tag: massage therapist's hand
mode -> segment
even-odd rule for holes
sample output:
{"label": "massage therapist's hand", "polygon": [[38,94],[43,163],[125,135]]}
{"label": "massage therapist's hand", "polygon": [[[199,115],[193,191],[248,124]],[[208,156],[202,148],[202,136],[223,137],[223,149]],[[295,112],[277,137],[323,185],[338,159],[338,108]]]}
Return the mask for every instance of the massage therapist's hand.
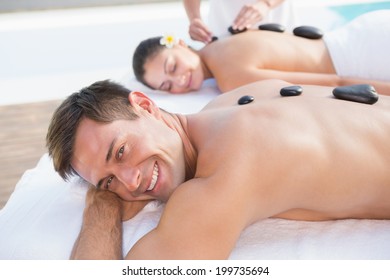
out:
{"label": "massage therapist's hand", "polygon": [[262,20],[266,17],[269,12],[271,8],[268,2],[269,1],[257,1],[253,4],[248,4],[244,5],[235,19],[232,26],[234,30],[242,30],[246,28],[249,28],[256,23]]}
{"label": "massage therapist's hand", "polygon": [[206,44],[210,43],[212,40],[212,33],[202,20],[203,19],[197,18],[195,18],[190,22],[189,31],[190,36],[193,40],[202,42]]}
{"label": "massage therapist's hand", "polygon": [[95,187],[90,187],[87,193],[86,202],[86,208],[91,209],[95,209],[100,216],[110,213],[109,215],[120,215],[122,221],[128,220],[132,218],[142,210],[146,204],[152,200],[132,201],[125,201],[120,198],[115,194],[111,192],[103,190],[96,189]]}

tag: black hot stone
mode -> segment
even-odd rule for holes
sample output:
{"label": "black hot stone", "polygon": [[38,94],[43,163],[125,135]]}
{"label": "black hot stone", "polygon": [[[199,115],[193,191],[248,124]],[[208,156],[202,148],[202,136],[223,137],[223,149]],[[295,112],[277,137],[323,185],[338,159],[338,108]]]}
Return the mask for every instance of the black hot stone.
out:
{"label": "black hot stone", "polygon": [[249,95],[244,95],[246,96],[242,96],[238,101],[238,104],[241,105],[243,105],[251,103],[253,100],[254,102],[254,97]]}
{"label": "black hot stone", "polygon": [[285,31],[285,27],[279,24],[275,23],[269,23],[267,24],[263,24],[258,26],[258,29],[261,30],[265,30],[270,31],[279,32],[281,33]]}
{"label": "black hot stone", "polygon": [[244,32],[248,29],[246,28],[242,29],[244,30],[233,29],[231,25],[228,29],[229,32],[233,35]]}
{"label": "black hot stone", "polygon": [[294,35],[310,39],[319,39],[323,37],[323,31],[315,27],[309,26],[298,26],[300,27],[296,27],[293,31]]}
{"label": "black hot stone", "polygon": [[370,85],[366,84],[357,84],[359,85],[343,86],[337,87],[333,90],[333,94],[336,98],[345,100],[349,101],[353,101],[361,103],[369,104],[373,104],[377,102],[379,97],[374,87]]}
{"label": "black hot stone", "polygon": [[211,42],[217,41],[218,39],[218,37],[216,36],[212,36]]}
{"label": "black hot stone", "polygon": [[280,94],[283,96],[296,96],[300,95],[303,91],[302,87],[300,86],[287,86],[289,87],[285,87],[280,90]]}

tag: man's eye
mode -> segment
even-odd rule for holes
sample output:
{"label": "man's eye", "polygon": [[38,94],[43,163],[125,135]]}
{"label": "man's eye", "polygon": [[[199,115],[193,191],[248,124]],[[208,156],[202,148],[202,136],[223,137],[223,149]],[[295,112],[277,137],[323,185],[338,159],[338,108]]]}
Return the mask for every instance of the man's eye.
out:
{"label": "man's eye", "polygon": [[108,190],[112,182],[113,178],[113,176],[112,176],[110,177],[109,177],[106,183],[105,188],[106,189]]}
{"label": "man's eye", "polygon": [[123,156],[124,150],[124,146],[123,146],[118,150],[117,157],[119,159]]}

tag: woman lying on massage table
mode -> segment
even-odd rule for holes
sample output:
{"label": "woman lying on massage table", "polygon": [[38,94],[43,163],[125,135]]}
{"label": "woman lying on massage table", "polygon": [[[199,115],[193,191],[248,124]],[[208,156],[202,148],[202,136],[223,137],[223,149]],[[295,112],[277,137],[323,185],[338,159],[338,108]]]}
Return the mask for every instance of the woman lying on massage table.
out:
{"label": "woman lying on massage table", "polygon": [[198,90],[205,79],[215,78],[219,88],[223,93],[239,86],[264,79],[281,79],[294,84],[311,84],[331,86],[337,86],[366,83],[373,85],[380,94],[390,95],[390,72],[387,67],[390,63],[390,56],[386,53],[390,46],[390,11],[382,10],[363,15],[341,28],[326,34],[322,38],[312,39],[281,32],[273,32],[268,30],[248,31],[219,40],[209,44],[199,50],[195,50],[189,47],[181,40],[175,42],[173,37],[157,37],[148,39],[141,42],[135,51],[133,59],[133,67],[136,78],[143,83],[151,88],[175,93],[181,93]]}

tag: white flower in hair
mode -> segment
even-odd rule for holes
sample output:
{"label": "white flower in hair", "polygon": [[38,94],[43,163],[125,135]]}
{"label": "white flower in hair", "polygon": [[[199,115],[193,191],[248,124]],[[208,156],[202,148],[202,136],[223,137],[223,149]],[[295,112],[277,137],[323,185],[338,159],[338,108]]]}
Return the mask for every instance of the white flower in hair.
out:
{"label": "white flower in hair", "polygon": [[160,43],[161,45],[165,45],[167,48],[171,48],[178,43],[178,39],[172,34],[166,34],[160,39]]}

